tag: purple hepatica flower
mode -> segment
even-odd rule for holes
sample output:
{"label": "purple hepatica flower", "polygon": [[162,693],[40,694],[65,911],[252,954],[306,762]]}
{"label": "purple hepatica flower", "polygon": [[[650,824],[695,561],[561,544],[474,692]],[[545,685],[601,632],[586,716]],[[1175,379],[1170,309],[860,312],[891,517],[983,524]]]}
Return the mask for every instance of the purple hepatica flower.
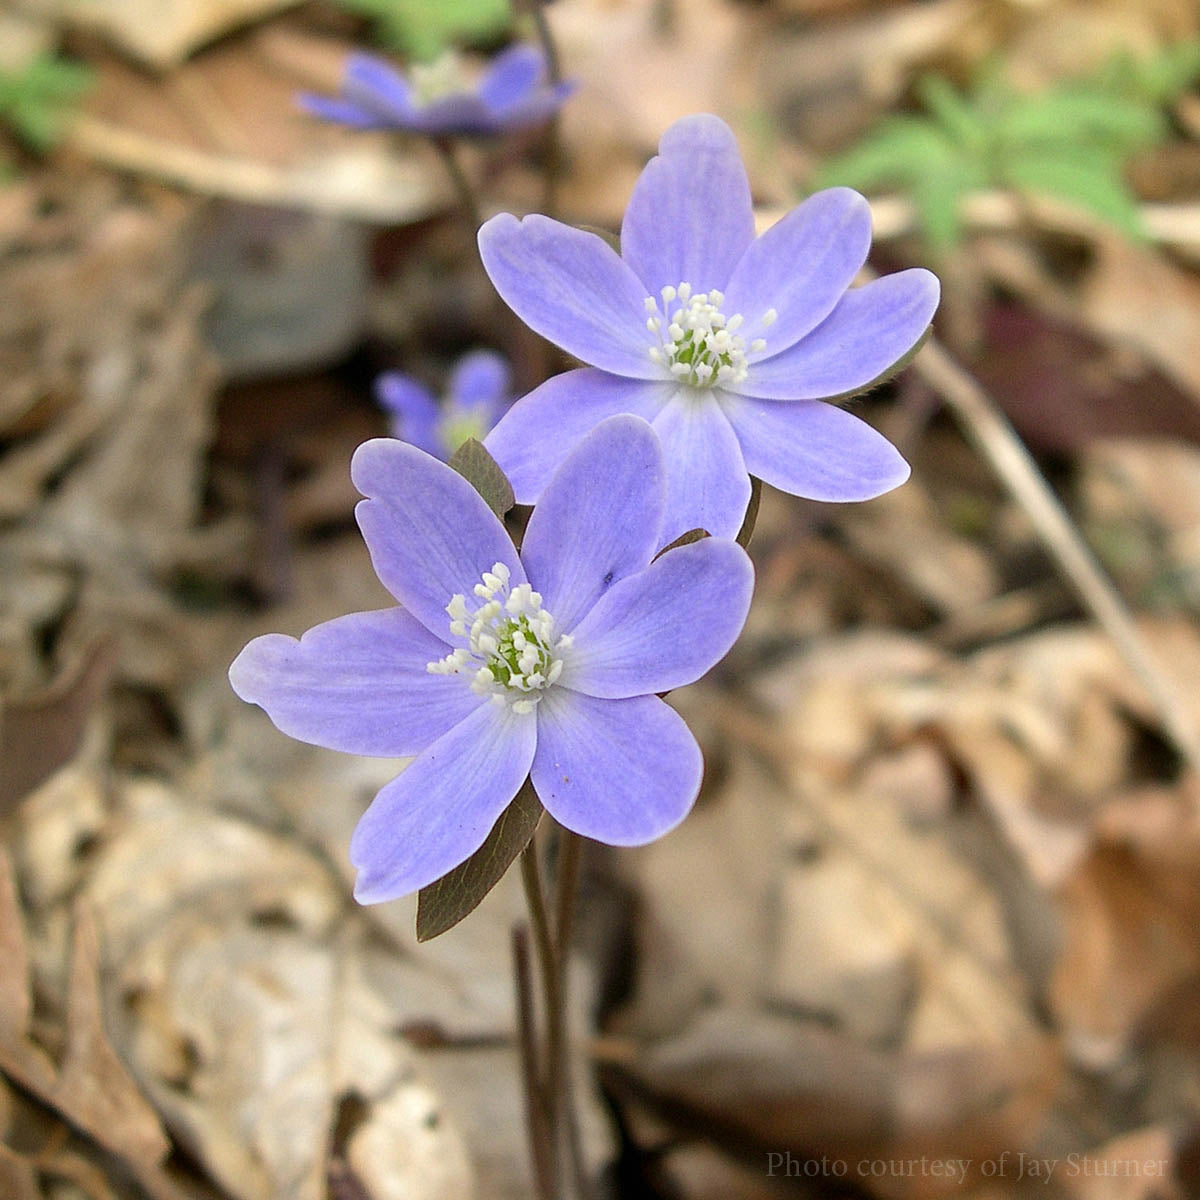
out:
{"label": "purple hepatica flower", "polygon": [[859,419],[825,400],[859,392],[893,371],[926,333],[939,298],[939,283],[929,271],[911,268],[848,291],[868,252],[872,225],[867,201],[853,190],[836,188],[816,193],[756,239],[750,189],[732,131],[717,117],[703,114],[686,117],[670,127],[638,181],[622,223],[620,256],[602,238],[541,216],[494,216],[478,232],[484,265],[501,296],[529,326],[590,366],[553,377],[515,405],[484,443],[508,474],[520,503],[534,503],[566,450],[596,422],[617,412],[635,413],[651,421],[662,442],[667,465],[667,537],[699,526],[720,537],[736,534],[746,510],[752,474],[788,493],[831,502],[873,498],[905,481],[910,469],[890,443]]}
{"label": "purple hepatica flower", "polygon": [[574,89],[575,83],[548,84],[546,58],[538,48],[517,44],[497,56],[472,88],[467,82],[454,55],[448,54],[426,66],[413,66],[407,78],[382,58],[358,52],[349,56],[340,97],[325,97],[303,92],[299,104],[314,115],[364,129],[402,129],[436,138],[498,135],[541,123],[553,115]]}
{"label": "purple hepatica flower", "polygon": [[622,416],[609,419],[581,440],[551,479],[529,521],[520,557],[500,522],[465,479],[413,446],[391,439],[369,440],[353,456],[351,478],[367,497],[355,511],[377,573],[401,606],[336,618],[295,639],[273,634],[252,640],[229,669],[237,695],[264,708],[281,731],[314,744],[371,756],[416,756],[410,765],[378,794],[354,832],[349,854],[359,873],[354,895],[364,904],[392,899],[430,884],[478,849],[528,775],[546,809],[569,830],[610,844],[635,845],[655,839],[683,819],[695,799],[703,770],[699,749],[681,718],[656,695],[698,679],[728,651],[746,619],[754,575],[746,553],[732,540],[708,538],[659,556],[666,479],[659,442],[644,420]]}
{"label": "purple hepatica flower", "polygon": [[375,388],[378,401],[392,415],[393,435],[446,462],[468,437],[482,441],[511,403],[510,372],[504,357],[494,352],[479,350],[465,355],[452,372],[445,401],[440,406],[431,393],[413,378],[399,372],[385,372],[376,381]]}

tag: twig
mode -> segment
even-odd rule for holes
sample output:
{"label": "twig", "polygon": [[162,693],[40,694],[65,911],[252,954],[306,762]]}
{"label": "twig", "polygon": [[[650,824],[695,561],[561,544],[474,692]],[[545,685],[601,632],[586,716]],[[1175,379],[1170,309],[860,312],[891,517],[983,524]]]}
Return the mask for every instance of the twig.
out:
{"label": "twig", "polygon": [[914,369],[943,397],[971,439],[1027,513],[1037,533],[1085,605],[1112,640],[1119,654],[1142,684],[1159,715],[1168,738],[1191,770],[1200,769],[1200,739],[1173,685],[1150,654],[1128,610],[1016,433],[978,382],[931,337],[914,361]]}

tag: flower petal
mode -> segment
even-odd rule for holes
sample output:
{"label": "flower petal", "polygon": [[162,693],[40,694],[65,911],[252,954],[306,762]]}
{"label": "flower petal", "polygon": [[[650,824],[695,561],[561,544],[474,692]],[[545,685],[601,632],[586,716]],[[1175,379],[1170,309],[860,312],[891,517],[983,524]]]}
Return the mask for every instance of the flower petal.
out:
{"label": "flower petal", "polygon": [[341,98],[323,96],[310,93],[301,93],[295,98],[300,107],[313,116],[364,129],[377,129],[393,124],[390,119],[368,109]]}
{"label": "flower petal", "polygon": [[461,135],[487,135],[496,132],[499,127],[497,117],[488,109],[476,94],[456,93],[441,97],[415,109],[411,116],[398,123],[406,128],[432,137]]}
{"label": "flower petal", "polygon": [[[751,244],[736,266],[725,290],[724,312],[730,316],[738,312],[746,319],[742,331],[747,343],[760,336],[767,342],[766,350],[748,355],[752,361],[783,351],[827,317],[850,286],[867,257],[871,239],[871,211],[866,199],[850,188],[832,188],[814,194],[773,225]],[[770,308],[776,310],[776,319],[765,327],[761,321]]]}
{"label": "flower petal", "polygon": [[885,437],[851,413],[823,401],[774,401],[729,396],[722,404],[739,440],[748,472],[782,491],[814,500],[842,502],[868,500],[901,485],[911,473],[907,462]]}
{"label": "flower petal", "polygon": [[518,716],[509,709],[487,701],[418,755],[402,774],[379,792],[355,829],[350,845],[350,859],[359,872],[354,895],[361,904],[377,903],[409,894],[439,879],[477,850],[528,774],[537,742],[537,722],[532,714]]}
{"label": "flower petal", "polygon": [[376,113],[390,123],[405,124],[415,111],[411,88],[404,75],[384,59],[374,55],[358,52],[348,56],[343,81],[343,94],[346,99],[368,111]]}
{"label": "flower petal", "polygon": [[733,540],[709,538],[672,549],[640,572],[614,584],[573,631],[574,644],[566,660],[560,686],[592,696],[614,699],[663,692],[694,682],[723,658],[739,635],[748,613],[754,584],[754,570],[745,551]]}
{"label": "flower petal", "polygon": [[299,639],[272,633],[252,640],[229,667],[230,684],[243,700],[260,705],[281,732],[302,741],[349,753],[376,756],[407,756],[421,751],[484,703],[461,677],[429,675],[426,665],[445,656],[449,647],[401,608],[345,615],[310,629]]}
{"label": "flower petal", "polygon": [[485,269],[502,298],[527,325],[584,362],[631,378],[646,379],[658,376],[662,370],[648,357],[651,339],[645,326],[645,288],[625,263],[600,237],[535,214],[520,220],[504,212],[484,223],[477,238]]}
{"label": "flower petal", "polygon": [[540,800],[555,819],[576,833],[613,845],[641,845],[662,835],[680,822],[691,809],[699,790],[703,769],[701,750],[680,716],[656,696],[643,696],[622,700],[604,700],[555,688],[538,704],[538,741],[531,777]]}
{"label": "flower petal", "polygon": [[563,81],[551,88],[542,88],[518,100],[512,104],[495,110],[496,122],[505,130],[515,130],[534,125],[546,120],[558,110],[566,99],[578,89],[578,81]]}
{"label": "flower petal", "polygon": [[392,415],[394,435],[436,457],[444,457],[436,431],[439,418],[438,406],[432,394],[416,380],[398,371],[389,371],[378,376],[374,385],[375,394],[380,405]]}
{"label": "flower petal", "polygon": [[665,498],[664,466],[658,441],[647,422],[636,416],[622,415],[606,419],[576,445],[548,484],[528,522],[521,555],[531,584],[539,591],[560,632],[569,632],[605,592],[626,576],[645,567],[660,546],[659,535]]}
{"label": "flower petal", "polygon": [[657,297],[664,286],[688,282],[696,292],[724,288],[740,258],[754,239],[754,220],[750,188],[734,134],[724,122],[710,114],[696,114],[677,121],[664,134],[659,145],[659,155],[648,162],[636,184],[621,227],[622,256],[644,284],[646,294]]}
{"label": "flower petal", "polygon": [[502,355],[490,350],[478,350],[468,353],[459,360],[448,382],[448,408],[454,412],[480,411],[487,416],[489,425],[493,423],[502,405],[510,397],[511,373],[508,362]]}
{"label": "flower petal", "polygon": [[480,79],[477,90],[479,97],[490,109],[497,110],[509,107],[523,99],[536,88],[546,72],[546,59],[542,50],[527,44],[516,44],[494,58]]}
{"label": "flower petal", "polygon": [[750,484],[736,436],[710,391],[678,387],[674,397],[652,423],[662,443],[667,473],[667,504],[662,537],[664,544],[694,528],[703,528],[715,537],[732,537],[740,530],[750,495]]}
{"label": "flower petal", "polygon": [[889,275],[847,293],[822,323],[790,348],[752,365],[745,380],[737,387],[740,394],[762,398],[792,400],[827,398],[855,393],[886,375],[918,342],[928,328],[938,304],[939,286],[936,276],[923,269],[915,268]]}
{"label": "flower petal", "polygon": [[381,583],[435,636],[442,637],[450,625],[445,607],[455,593],[469,594],[482,575],[500,561],[510,568],[514,585],[525,581],[525,574],[511,540],[501,524],[472,486],[454,470],[407,443],[389,439],[373,439],[359,446],[351,462],[351,477],[356,487],[368,498],[357,505],[355,514]]}
{"label": "flower petal", "polygon": [[534,504],[572,447],[603,419],[622,413],[631,413],[653,421],[674,393],[677,386],[670,382],[633,380],[588,368],[569,371],[551,378],[521,399],[505,414],[485,440],[485,446],[507,474],[519,504]]}

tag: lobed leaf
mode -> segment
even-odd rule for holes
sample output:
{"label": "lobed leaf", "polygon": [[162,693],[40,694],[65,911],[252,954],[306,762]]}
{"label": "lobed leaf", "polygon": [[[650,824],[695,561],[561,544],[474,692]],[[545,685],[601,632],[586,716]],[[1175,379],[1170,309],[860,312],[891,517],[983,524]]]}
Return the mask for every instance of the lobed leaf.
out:
{"label": "lobed leaf", "polygon": [[498,820],[481,847],[465,861],[440,879],[419,890],[416,927],[418,941],[427,941],[448,931],[472,912],[501,879],[511,864],[531,841],[544,808],[528,780]]}
{"label": "lobed leaf", "polygon": [[1076,204],[1138,239],[1145,234],[1136,202],[1121,177],[1119,165],[1111,156],[1059,153],[1040,155],[1028,154],[1008,164],[1005,171],[1006,181],[1015,188],[1056,197]]}

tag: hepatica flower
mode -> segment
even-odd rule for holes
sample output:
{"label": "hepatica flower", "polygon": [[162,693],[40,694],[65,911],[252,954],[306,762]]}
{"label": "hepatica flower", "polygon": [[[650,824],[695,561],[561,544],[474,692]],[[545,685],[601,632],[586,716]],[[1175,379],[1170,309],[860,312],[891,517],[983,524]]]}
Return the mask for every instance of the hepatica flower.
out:
{"label": "hepatica flower", "polygon": [[575,83],[549,84],[545,55],[535,47],[518,44],[499,54],[472,86],[457,56],[449,53],[430,64],[413,66],[407,76],[379,57],[363,53],[352,54],[348,59],[340,97],[328,97],[303,92],[299,98],[300,105],[314,115],[363,129],[402,129],[435,138],[499,135],[547,121],[574,89]]}
{"label": "hepatica flower", "polygon": [[675,548],[659,556],[666,481],[659,443],[646,422],[624,415],[607,420],[581,440],[550,480],[528,524],[520,556],[501,524],[466,480],[419,449],[391,438],[366,442],[352,458],[351,477],[366,497],[355,511],[377,573],[399,606],[335,618],[295,638],[272,634],[251,641],[229,669],[237,695],[263,707],[282,732],[317,745],[372,756],[416,756],[402,773],[380,791],[354,831],[349,854],[358,871],[355,895],[364,904],[395,898],[435,881],[474,853],[528,776],[551,816],[581,835],[622,846],[656,839],[685,816],[698,792],[702,769],[700,751],[682,719],[655,694],[696,680],[729,650],[747,615],[753,581],[749,559],[733,540],[710,538]]}
{"label": "hepatica flower", "polygon": [[469,438],[482,441],[511,403],[509,366],[502,356],[492,351],[478,350],[465,355],[451,374],[444,402],[440,404],[428,390],[416,380],[398,371],[386,372],[376,379],[375,390],[379,403],[391,414],[393,435],[445,461]]}
{"label": "hepatica flower", "polygon": [[481,227],[478,238],[484,264],[500,295],[529,326],[589,366],[553,377],[515,405],[485,441],[524,504],[535,501],[569,447],[601,419],[623,411],[649,420],[661,439],[667,466],[667,537],[699,526],[724,537],[737,533],[747,507],[751,474],[791,494],[827,501],[867,500],[904,482],[910,469],[890,443],[858,418],[825,400],[859,392],[898,368],[927,331],[939,297],[938,280],[924,269],[905,270],[852,290],[870,245],[870,211],[862,195],[842,187],[816,193],[756,239],[749,185],[731,129],[713,115],[693,115],[673,124],[640,177],[622,222],[619,255],[602,238],[541,216],[497,215]]}

